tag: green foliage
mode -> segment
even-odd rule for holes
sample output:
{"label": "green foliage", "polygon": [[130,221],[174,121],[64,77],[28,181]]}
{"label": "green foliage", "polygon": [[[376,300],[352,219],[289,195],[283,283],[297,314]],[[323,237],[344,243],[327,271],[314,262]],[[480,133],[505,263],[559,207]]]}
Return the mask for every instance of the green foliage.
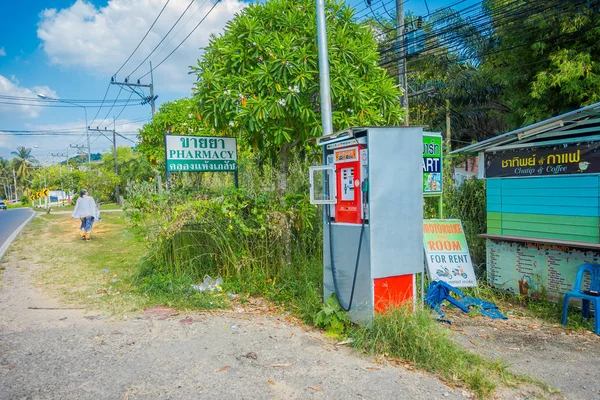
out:
{"label": "green foliage", "polygon": [[204,186],[193,192],[172,191],[170,196],[158,193],[152,183],[135,183],[130,185],[125,210],[140,234],[149,241],[147,262],[152,265],[156,273],[182,275],[188,274],[198,278],[208,275],[220,275],[226,278],[242,279],[246,274],[254,274],[268,280],[279,276],[285,268],[290,268],[282,257],[285,233],[289,231],[292,236],[291,260],[302,261],[320,255],[320,245],[314,240],[319,234],[321,227],[316,207],[309,204],[306,186],[306,166],[294,161],[293,173],[290,177],[290,192],[282,198],[276,190],[278,174],[267,166],[263,166],[263,174],[258,173],[254,164],[241,162],[240,181],[248,185],[238,190],[220,184],[219,179],[226,179],[223,174],[210,176],[204,181]]}
{"label": "green foliage", "polygon": [[[113,179],[112,183],[119,185],[121,195],[125,194],[127,186],[130,182],[148,181],[152,182],[154,173],[148,159],[141,154],[138,150],[125,146],[118,146],[116,153],[117,166],[118,176],[115,176],[116,182]],[[114,174],[114,158],[112,152],[101,154],[102,164],[99,166],[105,175],[110,176]],[[119,201],[115,196],[114,185],[111,192],[111,199],[115,201]]]}
{"label": "green foliage", "polygon": [[164,136],[167,132],[168,134],[217,136],[217,133],[207,125],[201,118],[196,105],[193,100],[187,98],[183,98],[178,100],[167,102],[162,104],[150,123],[144,125],[140,132],[141,142],[138,147],[139,151],[146,157],[153,166],[158,166],[162,164],[164,170]]}
{"label": "green foliage", "polygon": [[[444,190],[444,208],[445,218],[456,218],[461,220],[462,222],[472,259],[474,265],[481,264],[485,265],[486,250],[485,243],[485,239],[476,236],[487,231],[487,218],[486,203],[485,180],[475,179],[467,179],[458,189],[453,185],[447,185]],[[481,276],[483,271],[479,270],[477,275]]]}
{"label": "green foliage", "polygon": [[336,295],[332,293],[322,306],[320,311],[314,316],[314,324],[316,327],[325,329],[328,334],[334,336],[338,336],[344,333],[345,330],[350,326],[351,322],[347,313],[341,308]]}
{"label": "green foliage", "polygon": [[[537,122],[546,118],[599,101],[600,83],[600,16],[598,12],[599,1],[592,1],[585,3],[566,2],[559,0],[546,0],[543,12],[525,13],[531,4],[523,0],[490,0],[485,3],[485,8],[490,15],[494,14],[494,10],[508,5],[516,10],[521,10],[526,17],[519,20],[519,29],[514,29],[513,24],[507,23],[502,16],[491,19],[495,39],[488,55],[483,59],[482,68],[492,73],[493,82],[498,82],[504,87],[502,98],[505,103],[510,104],[510,122],[516,126]],[[500,48],[510,48],[510,51],[496,52]]]}
{"label": "green foliage", "polygon": [[21,205],[22,205],[26,206],[30,204],[31,200],[30,201],[29,197],[24,195],[25,196],[21,196],[20,201]]}
{"label": "green foliage", "polygon": [[[201,115],[209,125],[225,135],[236,135],[240,140],[239,144],[259,151],[273,163],[279,161],[284,178],[287,171],[287,158],[292,148],[306,148],[308,139],[321,135],[321,121],[319,109],[319,84],[314,1],[270,0],[263,4],[251,4],[229,22],[222,36],[211,38],[203,57],[193,69],[197,74],[194,99]],[[352,126],[398,125],[402,115],[398,101],[399,90],[394,82],[378,64],[377,46],[370,29],[354,22],[354,10],[337,1],[327,1],[329,57],[334,128],[338,130]],[[286,190],[284,181],[281,190]]]}

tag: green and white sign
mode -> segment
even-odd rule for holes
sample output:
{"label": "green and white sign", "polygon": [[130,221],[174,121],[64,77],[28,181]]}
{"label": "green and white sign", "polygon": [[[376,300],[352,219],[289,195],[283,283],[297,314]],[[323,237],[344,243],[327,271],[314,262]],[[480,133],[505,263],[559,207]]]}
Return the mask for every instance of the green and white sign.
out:
{"label": "green and white sign", "polygon": [[423,191],[424,195],[440,195],[442,191],[443,174],[442,173],[442,139],[441,135],[432,133],[424,133],[423,138]]}
{"label": "green and white sign", "polygon": [[167,172],[232,172],[237,171],[237,149],[236,138],[221,137],[186,136],[172,135],[165,135],[166,155]]}
{"label": "green and white sign", "polygon": [[424,246],[427,267],[430,280],[440,280],[456,287],[472,287],[477,286],[476,276],[474,272],[470,255],[462,224],[460,220],[423,220]]}

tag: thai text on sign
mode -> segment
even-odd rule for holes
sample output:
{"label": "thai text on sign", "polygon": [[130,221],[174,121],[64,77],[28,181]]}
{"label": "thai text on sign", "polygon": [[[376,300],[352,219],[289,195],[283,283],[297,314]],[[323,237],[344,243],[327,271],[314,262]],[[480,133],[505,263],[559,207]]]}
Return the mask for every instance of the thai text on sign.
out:
{"label": "thai text on sign", "polygon": [[237,171],[237,147],[235,138],[167,135],[165,137],[166,147],[165,151],[166,155],[167,170],[174,172],[184,172]]}

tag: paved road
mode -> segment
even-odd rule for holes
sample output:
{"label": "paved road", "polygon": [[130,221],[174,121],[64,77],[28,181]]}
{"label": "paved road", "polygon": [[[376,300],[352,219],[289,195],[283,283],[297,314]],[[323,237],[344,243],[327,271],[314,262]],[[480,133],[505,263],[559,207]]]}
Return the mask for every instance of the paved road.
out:
{"label": "paved road", "polygon": [[2,257],[5,243],[11,236],[21,225],[24,222],[32,215],[33,211],[28,208],[23,208],[19,209],[0,210],[0,260]]}

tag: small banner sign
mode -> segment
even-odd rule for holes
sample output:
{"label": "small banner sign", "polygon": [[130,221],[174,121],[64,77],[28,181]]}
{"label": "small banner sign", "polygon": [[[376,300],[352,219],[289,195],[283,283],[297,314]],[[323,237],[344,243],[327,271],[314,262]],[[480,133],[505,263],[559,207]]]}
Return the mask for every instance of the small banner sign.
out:
{"label": "small banner sign", "polygon": [[232,172],[237,171],[237,149],[236,138],[226,137],[180,136],[179,135],[165,135],[166,157],[167,171],[172,172]]}
{"label": "small banner sign", "polygon": [[425,133],[423,137],[423,195],[438,195],[442,193],[442,139],[441,135]]}
{"label": "small banner sign", "polygon": [[424,246],[429,277],[431,281],[440,280],[445,282],[455,287],[473,287],[477,286],[476,276],[474,272],[470,255],[462,224],[460,220],[424,220]]}
{"label": "small banner sign", "polygon": [[579,143],[563,144],[552,146],[529,147],[485,153],[485,172],[487,178],[505,177],[558,175],[600,172],[600,142],[581,142]]}

